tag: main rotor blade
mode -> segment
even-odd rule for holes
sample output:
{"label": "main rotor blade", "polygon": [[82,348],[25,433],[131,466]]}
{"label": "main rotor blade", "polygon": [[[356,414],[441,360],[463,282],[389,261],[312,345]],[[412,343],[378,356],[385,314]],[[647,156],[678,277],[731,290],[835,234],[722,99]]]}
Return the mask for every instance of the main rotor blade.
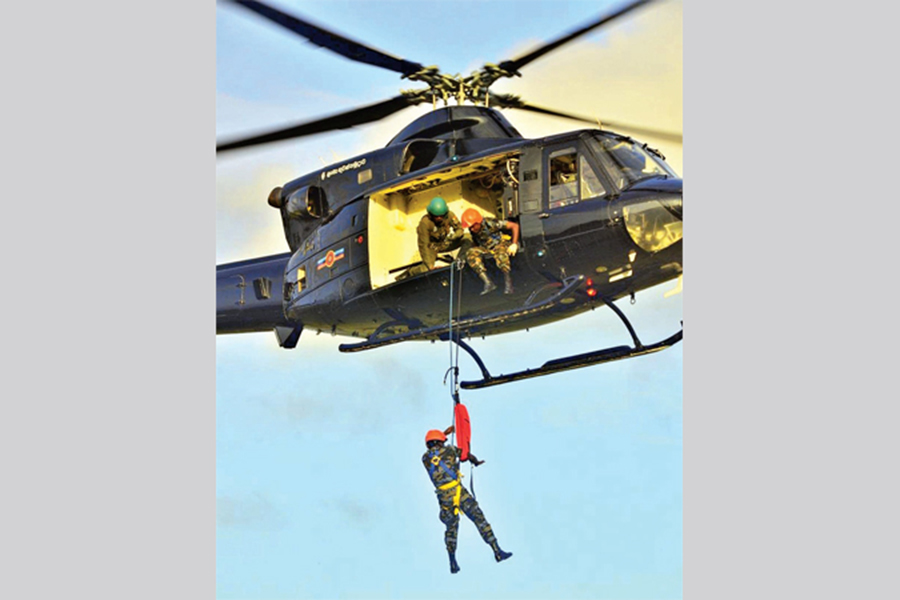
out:
{"label": "main rotor blade", "polygon": [[641,135],[646,135],[679,143],[683,143],[683,134],[630,125],[580,116],[530,104],[523,101],[516,96],[499,94],[490,94],[490,101],[493,106],[504,108],[512,108],[589,123],[605,129],[621,129]]}
{"label": "main rotor blade", "polygon": [[388,100],[317,120],[262,134],[234,141],[217,144],[216,153],[278,141],[297,138],[337,129],[345,129],[358,125],[376,121],[408,107],[420,103],[414,99],[401,95]]}
{"label": "main rotor blade", "polygon": [[406,76],[416,73],[424,68],[421,64],[393,56],[327,30],[308,21],[287,14],[256,0],[230,0],[268,19],[305,38],[314,44],[332,51],[352,60],[372,65],[401,73]]}
{"label": "main rotor blade", "polygon": [[610,14],[605,15],[566,35],[535,50],[529,53],[514,59],[502,62],[498,66],[509,73],[514,74],[522,67],[563,45],[593,30],[654,0],[639,0],[627,5]]}

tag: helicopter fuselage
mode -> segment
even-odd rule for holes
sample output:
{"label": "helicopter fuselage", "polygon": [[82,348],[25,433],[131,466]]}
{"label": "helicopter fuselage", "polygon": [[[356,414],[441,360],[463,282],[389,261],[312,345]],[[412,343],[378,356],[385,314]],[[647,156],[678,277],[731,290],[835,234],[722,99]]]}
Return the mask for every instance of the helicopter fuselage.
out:
{"label": "helicopter fuselage", "polygon": [[[533,327],[568,317],[678,277],[682,271],[682,182],[658,155],[626,137],[596,130],[585,130],[527,141],[513,131],[503,138],[464,138],[451,131],[447,139],[417,139],[415,131],[384,148],[286,183],[269,202],[280,209],[291,252],[217,267],[217,333],[275,330],[282,345],[292,348],[302,330],[370,339],[406,331],[423,330],[449,320],[452,289],[455,317],[468,324],[462,335],[481,336]],[[458,216],[466,207],[475,207],[487,217],[518,222],[521,234],[519,251],[511,260],[514,294],[503,294],[501,289],[481,296],[482,283],[470,267],[459,270],[441,261],[434,270],[409,276],[410,268],[418,262],[415,228],[429,199],[440,194]],[[555,292],[571,276],[582,276],[577,290],[550,310],[519,314],[509,318],[479,319],[534,305]],[[491,259],[485,261],[489,277],[501,277]]]}

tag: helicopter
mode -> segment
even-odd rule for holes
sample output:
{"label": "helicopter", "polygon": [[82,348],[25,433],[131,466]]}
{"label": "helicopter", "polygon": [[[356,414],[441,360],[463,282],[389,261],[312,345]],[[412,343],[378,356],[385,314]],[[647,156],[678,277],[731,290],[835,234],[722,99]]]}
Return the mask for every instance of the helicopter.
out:
{"label": "helicopter", "polygon": [[[615,301],[682,276],[682,182],[659,151],[596,120],[530,104],[513,95],[492,93],[489,88],[499,79],[520,76],[519,69],[564,44],[649,4],[652,0],[633,1],[515,59],[487,65],[467,77],[445,75],[437,68],[394,57],[263,3],[250,0],[232,0],[228,3],[246,9],[313,43],[352,60],[401,73],[403,78],[428,86],[371,105],[297,125],[216,143],[219,154],[370,123],[411,106],[431,102],[433,110],[410,123],[383,147],[303,175],[272,189],[266,202],[280,214],[289,252],[217,265],[217,334],[274,331],[281,348],[296,349],[303,331],[327,332],[362,340],[339,345],[340,352],[357,352],[409,341],[449,341],[467,352],[481,369],[481,380],[461,382],[464,389],[475,389],[660,351],[682,341],[682,330],[658,342],[645,345]],[[473,208],[486,217],[517,223],[521,231],[520,250],[511,261],[514,293],[481,295],[477,275],[469,268],[458,269],[454,254],[440,255],[438,268],[420,273],[416,226],[435,196],[444,197],[454,215]],[[465,340],[527,329],[574,316],[597,307],[609,307],[626,326],[633,343],[552,360],[537,368],[494,376]],[[516,109],[590,123],[596,127],[527,140],[497,109]],[[681,134],[617,125],[621,129],[680,141]]]}

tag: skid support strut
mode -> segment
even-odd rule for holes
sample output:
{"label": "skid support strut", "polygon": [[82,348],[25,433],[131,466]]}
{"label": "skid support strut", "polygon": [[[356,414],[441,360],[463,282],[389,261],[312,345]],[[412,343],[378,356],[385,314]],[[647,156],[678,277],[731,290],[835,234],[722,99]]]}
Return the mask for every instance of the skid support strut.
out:
{"label": "skid support strut", "polygon": [[602,298],[600,299],[617,314],[628,330],[633,340],[633,346],[616,346],[590,352],[552,360],[535,369],[528,369],[505,375],[492,376],[477,353],[456,334],[451,337],[446,335],[440,338],[455,342],[473,358],[482,372],[482,379],[475,381],[464,381],[460,384],[463,389],[478,389],[578,368],[654,353],[672,346],[682,340],[683,328],[673,335],[659,342],[645,346],[639,339],[629,320],[612,301]]}

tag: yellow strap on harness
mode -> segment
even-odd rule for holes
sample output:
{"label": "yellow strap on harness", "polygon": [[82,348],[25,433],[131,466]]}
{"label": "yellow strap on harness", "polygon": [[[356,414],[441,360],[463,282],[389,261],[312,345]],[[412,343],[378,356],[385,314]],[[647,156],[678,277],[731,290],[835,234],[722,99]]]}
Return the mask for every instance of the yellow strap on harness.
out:
{"label": "yellow strap on harness", "polygon": [[459,514],[459,510],[462,486],[461,487],[460,482],[458,479],[445,484],[438,486],[438,490],[447,490],[451,489],[455,486],[457,488],[453,498],[454,514]]}

